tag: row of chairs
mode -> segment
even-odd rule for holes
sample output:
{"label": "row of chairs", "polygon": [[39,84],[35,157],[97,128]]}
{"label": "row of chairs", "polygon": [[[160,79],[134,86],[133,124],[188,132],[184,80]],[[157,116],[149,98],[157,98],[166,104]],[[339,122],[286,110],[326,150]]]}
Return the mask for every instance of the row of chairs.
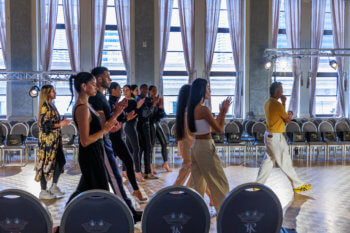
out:
{"label": "row of chairs", "polygon": [[[39,130],[37,122],[31,122],[31,126],[26,122],[17,122],[12,125],[7,122],[0,122],[0,166],[4,166],[11,161],[11,152],[19,152],[21,167],[27,163],[23,163],[23,159],[25,156],[25,162],[28,162],[29,154],[33,148],[34,154],[34,159],[36,160],[37,147],[38,147]],[[74,123],[71,124],[62,128],[62,133],[63,149],[66,151],[73,151],[73,159],[77,160],[78,148],[77,143],[75,139],[78,134],[78,130]]]}
{"label": "row of chairs", "polygon": [[[272,190],[263,185],[255,183],[247,183],[237,187],[227,195],[220,208],[217,219],[217,232],[221,233],[238,232],[268,232],[275,233],[280,232],[283,218],[282,206],[278,198]],[[179,233],[191,233],[195,232],[208,233],[210,228],[210,216],[208,207],[202,197],[195,190],[182,186],[171,186],[161,190],[152,197],[145,208],[142,219],[142,233],[162,233],[166,232]],[[130,233],[134,232],[134,223],[130,211],[124,201],[112,193],[102,190],[92,190],[83,193],[74,198],[65,208],[60,225],[60,232],[66,233],[89,232],[99,232]],[[33,195],[24,191],[11,189],[0,192],[0,205],[4,208],[0,208],[0,227],[5,231],[28,233],[37,232],[52,232],[52,219],[46,207]]]}
{"label": "row of chairs", "polygon": [[[348,141],[350,141],[350,133],[349,120],[345,119],[337,119],[331,118],[326,120],[316,119],[309,120],[305,119],[294,119],[286,128],[286,135],[292,155],[296,151],[306,153],[306,161],[311,161],[312,156],[316,151],[318,155],[321,149],[324,151],[325,159],[329,160],[331,150],[336,154],[337,148],[341,148],[342,154],[346,158],[346,153],[349,149]],[[260,151],[265,152],[264,135],[266,128],[264,119],[243,121],[243,124],[239,119],[234,119],[225,125],[224,134],[211,133],[218,148],[222,148],[224,153],[226,162],[230,162],[230,154],[238,152],[238,157],[243,151],[244,160],[247,152],[255,154],[256,160]],[[168,138],[171,158],[171,161],[174,162],[174,153],[176,146],[174,121],[167,122],[163,121],[161,125]]]}

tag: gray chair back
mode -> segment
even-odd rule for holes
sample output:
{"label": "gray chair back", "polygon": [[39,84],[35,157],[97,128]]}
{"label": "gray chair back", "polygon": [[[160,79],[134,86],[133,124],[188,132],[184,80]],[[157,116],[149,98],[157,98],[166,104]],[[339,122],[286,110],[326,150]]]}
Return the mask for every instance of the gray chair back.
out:
{"label": "gray chair back", "polygon": [[125,202],[115,195],[104,190],[91,190],[82,193],[75,197],[67,206],[63,214],[61,222],[60,232],[66,233],[89,232],[89,233],[100,232],[127,233],[134,233],[134,223],[129,209]]}
{"label": "gray chair back", "polygon": [[4,123],[0,122],[0,136],[4,139],[6,139],[9,133],[9,131],[7,127]]}
{"label": "gray chair back", "polygon": [[167,124],[164,122],[160,122],[161,127],[164,133],[167,138],[167,141],[169,141],[171,134],[170,128],[169,128],[168,124]]}
{"label": "gray chair back", "polygon": [[287,124],[286,128],[286,132],[288,133],[299,132],[301,131],[300,128],[299,124],[293,121],[291,121],[291,122]]}
{"label": "gray chair back", "polygon": [[208,207],[200,195],[192,189],[182,186],[170,186],[158,191],[149,201],[144,211],[142,219],[142,233],[158,233],[171,232],[192,233],[197,232],[204,233],[208,233],[210,228],[210,217]]}
{"label": "gray chair back", "polygon": [[305,122],[304,122],[302,126],[302,132],[306,133],[309,132],[317,132],[317,128],[315,124],[313,122],[309,121]]}
{"label": "gray chair back", "polygon": [[238,120],[233,120],[233,122],[235,122],[237,126],[238,126],[240,130],[240,134],[243,134],[244,128],[242,123]]}
{"label": "gray chair back", "polygon": [[318,127],[318,131],[322,133],[325,132],[334,132],[334,129],[331,123],[327,121],[324,121],[320,123]]}
{"label": "gray chair back", "polygon": [[[217,232],[220,233],[243,232],[260,232],[279,233],[281,229],[283,216],[281,203],[276,195],[271,189],[264,185],[256,183],[247,183],[237,187],[228,194],[221,205],[217,219]],[[253,191],[253,188],[258,188],[258,191]]]}
{"label": "gray chair back", "polygon": [[264,136],[266,129],[266,125],[264,123],[260,122],[256,122],[252,127],[252,134],[254,137],[256,141],[260,142],[264,142]]}
{"label": "gray chair back", "polygon": [[53,226],[51,217],[49,212],[44,204],[37,198],[33,195],[29,193],[22,190],[12,189],[0,191],[0,232],[11,232],[32,233],[37,232],[48,233],[52,233]]}
{"label": "gray chair back", "polygon": [[13,135],[22,135],[26,137],[29,135],[29,128],[27,124],[23,122],[18,122],[16,123],[15,123],[11,129],[10,134]]}
{"label": "gray chair back", "polygon": [[256,122],[251,120],[252,121],[248,121],[246,124],[246,125],[245,129],[247,133],[249,136],[253,136],[252,128],[253,126]]}
{"label": "gray chair back", "polygon": [[240,133],[240,129],[238,125],[234,122],[229,122],[225,127],[224,132],[226,133],[224,134],[233,133]]}
{"label": "gray chair back", "polygon": [[347,122],[345,121],[338,121],[335,125],[335,130],[338,134],[338,132],[343,132],[350,131],[350,128]]}
{"label": "gray chair back", "polygon": [[37,122],[35,122],[31,125],[30,130],[30,132],[33,138],[38,139],[39,135],[39,128],[37,124]]}

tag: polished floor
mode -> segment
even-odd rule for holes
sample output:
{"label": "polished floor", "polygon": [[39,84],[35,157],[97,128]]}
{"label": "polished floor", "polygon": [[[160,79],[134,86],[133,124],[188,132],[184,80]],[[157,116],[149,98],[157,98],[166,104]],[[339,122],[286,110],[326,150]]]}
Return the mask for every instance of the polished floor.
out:
{"label": "polished floor", "polygon": [[[331,233],[350,232],[350,162],[337,160],[329,162],[313,162],[309,167],[303,162],[295,162],[295,166],[297,173],[305,182],[314,184],[312,190],[299,194],[294,194],[289,181],[278,168],[274,168],[272,173],[266,184],[276,193],[280,200],[284,211],[284,217],[283,226],[289,229],[294,229],[299,233],[320,233],[327,232]],[[15,164],[10,164],[5,167],[0,168],[0,190],[11,188],[17,188],[25,190],[37,196],[40,191],[40,185],[34,181],[33,162],[29,162],[26,166],[22,167]],[[66,167],[66,171],[60,178],[59,185],[66,194],[63,198],[44,202],[50,211],[54,221],[55,226],[59,225],[66,201],[69,196],[75,189],[80,176],[80,172],[79,168],[73,161],[69,160]],[[233,161],[229,164],[224,165],[226,174],[230,184],[230,191],[240,184],[254,181],[258,171],[258,163],[256,163],[254,156],[245,160],[237,160]],[[140,183],[141,191],[149,198],[159,190],[164,187],[171,185],[176,178],[179,165],[181,161],[178,157],[174,171],[169,173],[162,171],[159,165],[157,167],[160,179]],[[216,218],[211,218],[211,233],[216,232]],[[146,203],[138,203],[134,198],[133,202],[138,209],[144,209]],[[141,226],[139,222],[135,227],[135,232],[141,232]],[[132,190],[130,184],[126,184],[128,195]],[[158,164],[161,163],[159,159]]]}

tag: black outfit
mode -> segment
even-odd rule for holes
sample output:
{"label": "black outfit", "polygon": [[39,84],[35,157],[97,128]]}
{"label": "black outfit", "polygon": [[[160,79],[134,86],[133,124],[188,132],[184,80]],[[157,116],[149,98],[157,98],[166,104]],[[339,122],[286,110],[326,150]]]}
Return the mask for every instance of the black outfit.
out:
{"label": "black outfit", "polygon": [[[133,154],[134,163],[136,172],[141,172],[141,158],[139,141],[139,137],[136,126],[137,126],[137,118],[135,118],[131,120],[126,122],[124,130],[126,135],[126,141],[129,149]],[[134,111],[138,114],[140,113],[138,109],[137,108],[137,102],[133,99],[129,99],[127,108],[124,110],[126,114],[132,111]]]}
{"label": "black outfit", "polygon": [[151,118],[150,119],[151,139],[152,147],[154,147],[155,143],[155,139],[157,138],[161,146],[162,154],[163,161],[165,162],[168,160],[167,147],[167,142],[165,134],[160,124],[160,120],[165,117],[166,114],[165,113],[163,108],[160,108],[157,106]]}
{"label": "black outfit", "polygon": [[[89,190],[94,189],[98,189],[109,190],[108,181],[108,177],[105,166],[104,161],[104,143],[102,139],[100,139],[86,147],[82,146],[79,138],[79,149],[78,160],[82,175],[81,176],[78,186],[76,190],[70,197],[67,203],[69,203],[74,197],[83,192]],[[96,133],[102,129],[102,121],[100,117],[90,110],[91,118],[90,126],[89,135]],[[84,104],[80,104],[74,109],[74,113],[79,106]],[[74,122],[78,125],[75,119],[75,113],[74,116]]]}
{"label": "black outfit", "polygon": [[[104,148],[108,159],[115,178],[116,179],[119,190],[124,200],[132,212],[134,216],[134,220],[140,218],[140,214],[141,212],[136,211],[133,206],[131,201],[127,196],[122,182],[122,178],[120,174],[118,169],[117,164],[111,143],[107,133],[107,135],[104,135],[103,139],[104,143]],[[98,90],[95,96],[93,96],[89,97],[89,103],[91,104],[95,111],[103,111],[106,119],[107,120],[111,117],[112,113],[111,108],[105,96],[99,91]],[[108,181],[112,184],[112,180],[110,176]],[[115,194],[118,191],[114,190],[113,190]],[[113,189],[115,189],[113,185],[111,185]]]}
{"label": "black outfit", "polygon": [[136,99],[137,103],[140,99],[146,98],[144,103],[140,109],[139,110],[137,129],[139,133],[139,138],[140,146],[141,150],[140,155],[144,154],[145,174],[149,174],[151,173],[151,169],[150,165],[151,163],[152,145],[151,141],[150,124],[150,118],[152,115],[155,109],[149,97],[145,97],[141,95],[139,95]]}
{"label": "black outfit", "polygon": [[[130,152],[125,142],[122,138],[122,130],[120,130],[114,133],[110,133],[110,139],[112,143],[112,147],[115,155],[117,155],[123,162],[123,164],[126,170],[128,178],[134,190],[139,190],[138,183],[137,185],[134,168],[134,164],[131,153]],[[117,102],[118,98],[114,96],[110,96],[109,99],[109,104],[111,108]],[[120,122],[127,122],[126,116],[124,112],[116,119]]]}

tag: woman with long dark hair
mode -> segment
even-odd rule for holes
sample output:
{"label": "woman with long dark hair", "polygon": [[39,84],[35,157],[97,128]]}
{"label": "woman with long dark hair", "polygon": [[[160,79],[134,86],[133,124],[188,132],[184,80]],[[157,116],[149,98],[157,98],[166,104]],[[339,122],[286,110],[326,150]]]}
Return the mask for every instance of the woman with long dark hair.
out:
{"label": "woman with long dark hair", "polygon": [[[127,176],[134,190],[132,194],[136,197],[141,201],[146,201],[148,198],[143,197],[136,180],[134,169],[134,163],[130,152],[125,142],[122,138],[122,130],[118,131],[110,134],[110,138],[112,142],[112,147],[114,152],[123,162],[123,174],[126,169]],[[119,84],[115,82],[112,82],[109,89],[109,103],[112,109],[114,109],[114,106],[117,104],[121,97],[121,88]],[[126,122],[132,120],[136,117],[135,111],[134,110],[126,114],[122,113],[117,119],[120,123]]]}
{"label": "woman with long dark hair", "polygon": [[[135,118],[126,122],[124,130],[125,130],[126,137],[129,147],[129,149],[133,152],[133,156],[135,168],[136,176],[137,180],[140,182],[144,181],[144,180],[141,173],[141,158],[139,141],[138,137],[138,133],[136,129],[137,121],[138,120]],[[142,99],[139,101],[137,103],[132,95],[131,89],[129,85],[125,85],[123,88],[124,96],[128,101],[128,105],[126,109],[124,110],[127,114],[133,111],[138,114],[140,109],[144,103],[145,99]]]}
{"label": "woman with long dark hair", "polygon": [[189,130],[195,134],[195,139],[191,149],[191,169],[192,177],[191,186],[203,196],[207,185],[212,195],[213,203],[217,211],[217,213],[221,204],[229,190],[229,185],[220,160],[217,154],[214,142],[211,136],[211,128],[219,133],[223,132],[226,114],[231,103],[231,98],[229,97],[222,102],[218,116],[215,120],[209,108],[204,105],[204,101],[210,97],[210,89],[207,80],[198,77],[192,84],[188,106],[188,113],[187,117]]}
{"label": "woman with long dark hair", "polygon": [[137,85],[135,84],[134,84],[130,86],[131,94],[132,98],[136,98],[139,94],[139,89]]}
{"label": "woman with long dark hair", "polygon": [[81,176],[80,181],[76,190],[70,197],[68,202],[81,192],[93,189],[98,189],[109,190],[108,181],[108,175],[105,166],[105,157],[103,135],[108,133],[117,123],[116,119],[112,118],[105,123],[102,129],[102,120],[96,111],[89,105],[88,100],[90,96],[96,95],[97,90],[95,77],[90,73],[86,72],[82,72],[70,77],[70,85],[73,99],[73,84],[74,82],[74,87],[79,96],[73,108],[73,118],[79,130],[79,153],[78,160],[82,175]]}
{"label": "woman with long dark hair", "polygon": [[[60,119],[60,115],[54,104],[52,103],[56,96],[55,88],[51,85],[45,85],[41,88],[39,102],[39,109],[38,126],[39,130],[38,147],[38,158],[35,167],[36,173],[35,180],[41,183],[41,191],[39,195],[39,199],[52,199],[58,196],[64,195],[57,185],[58,180],[66,161],[63,153],[62,144],[61,127],[66,126],[70,124],[70,120]],[[47,191],[47,182],[53,177],[52,187]]]}

